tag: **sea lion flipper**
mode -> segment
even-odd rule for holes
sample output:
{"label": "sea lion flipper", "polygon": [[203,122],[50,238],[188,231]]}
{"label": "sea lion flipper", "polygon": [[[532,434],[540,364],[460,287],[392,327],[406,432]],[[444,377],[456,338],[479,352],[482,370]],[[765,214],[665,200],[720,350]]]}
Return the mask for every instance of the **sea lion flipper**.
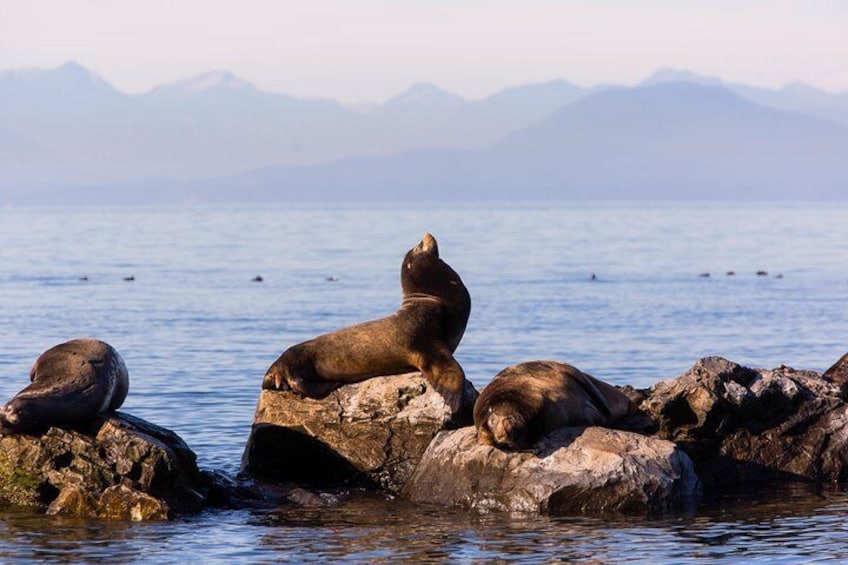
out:
{"label": "sea lion flipper", "polygon": [[441,394],[451,410],[451,414],[457,414],[462,406],[465,375],[463,369],[450,353],[446,352],[439,358],[431,361],[430,365],[420,368],[425,376],[437,392]]}
{"label": "sea lion flipper", "polygon": [[331,381],[313,380],[309,380],[296,376],[292,376],[289,382],[291,389],[295,392],[309,398],[320,399],[325,397],[340,387],[345,383]]}
{"label": "sea lion flipper", "polygon": [[583,388],[593,401],[595,406],[602,415],[606,418],[610,418],[613,413],[612,409],[603,393],[597,387],[593,381],[593,378],[578,370],[571,374],[575,381]]}

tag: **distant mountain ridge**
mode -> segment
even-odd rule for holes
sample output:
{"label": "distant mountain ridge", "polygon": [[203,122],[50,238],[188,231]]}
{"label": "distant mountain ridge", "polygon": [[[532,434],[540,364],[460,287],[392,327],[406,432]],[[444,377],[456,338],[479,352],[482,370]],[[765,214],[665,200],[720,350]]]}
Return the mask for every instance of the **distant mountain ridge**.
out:
{"label": "distant mountain ridge", "polygon": [[408,199],[625,198],[835,198],[847,194],[845,156],[848,146],[848,94],[833,94],[795,84],[776,91],[728,83],[686,71],[660,70],[636,87],[578,87],[564,80],[514,87],[480,100],[468,100],[424,82],[364,111],[331,100],[303,99],[263,91],[227,71],[208,72],[137,95],[126,95],[80,65],[70,63],[53,70],[0,71],[0,202],[75,201],[118,202],[244,201]]}
{"label": "distant mountain ridge", "polygon": [[583,90],[563,82],[519,87],[481,101],[469,101],[431,85],[419,84],[365,113],[332,100],[301,99],[283,94],[265,92],[228,71],[213,71],[155,88],[143,94],[129,95],[117,90],[99,76],[74,62],[52,70],[27,69],[0,72],[0,130],[21,135],[57,157],[66,167],[60,171],[30,171],[35,175],[14,177],[7,169],[0,185],[38,182],[64,175],[68,183],[120,182],[152,177],[169,177],[177,180],[223,175],[265,166],[309,164],[352,156],[377,156],[430,147],[471,148],[489,145],[515,130],[544,117],[582,94]]}
{"label": "distant mountain ridge", "polygon": [[597,92],[563,108],[548,118],[480,151],[433,150],[412,152],[384,158],[356,158],[308,167],[270,168],[181,188],[188,194],[212,201],[226,201],[236,192],[246,201],[465,200],[652,199],[721,200],[825,199],[844,198],[848,193],[848,127],[795,112],[785,112],[758,105],[722,87],[668,81],[635,88],[616,88]]}

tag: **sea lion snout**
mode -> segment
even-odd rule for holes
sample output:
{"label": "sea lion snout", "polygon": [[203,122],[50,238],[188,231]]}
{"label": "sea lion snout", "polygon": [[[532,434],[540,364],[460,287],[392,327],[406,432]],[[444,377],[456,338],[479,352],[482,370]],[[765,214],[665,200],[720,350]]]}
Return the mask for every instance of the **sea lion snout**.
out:
{"label": "sea lion snout", "polygon": [[0,408],[0,421],[3,425],[14,426],[19,423],[20,419],[10,402]]}
{"label": "sea lion snout", "polygon": [[520,446],[522,442],[521,433],[524,423],[522,419],[516,414],[503,415],[496,412],[493,412],[488,415],[487,424],[495,444],[497,447],[516,448]]}
{"label": "sea lion snout", "polygon": [[278,367],[277,363],[273,363],[269,368],[264,375],[262,387],[264,389],[272,390],[281,388],[284,379],[281,371]]}
{"label": "sea lion snout", "polygon": [[39,412],[33,402],[23,402],[19,399],[12,399],[0,408],[0,428],[4,428],[11,431],[24,431],[33,427],[37,427],[39,418]]}
{"label": "sea lion snout", "polygon": [[438,244],[434,236],[429,233],[430,232],[425,232],[420,243],[415,247],[416,251],[431,254],[438,258],[439,256]]}

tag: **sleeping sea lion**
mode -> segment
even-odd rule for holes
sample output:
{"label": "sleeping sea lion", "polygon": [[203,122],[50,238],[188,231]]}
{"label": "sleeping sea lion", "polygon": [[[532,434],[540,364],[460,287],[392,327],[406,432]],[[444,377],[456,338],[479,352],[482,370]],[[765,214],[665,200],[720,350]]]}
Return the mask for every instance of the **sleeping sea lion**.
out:
{"label": "sleeping sea lion", "polygon": [[523,450],[531,448],[537,441],[558,428],[568,426],[609,426],[627,417],[638,415],[638,409],[628,397],[616,388],[580,371],[571,365],[554,361],[534,361],[511,366],[498,373],[482,391],[474,406],[474,422],[478,432],[478,442],[508,450]]}
{"label": "sleeping sea lion", "polygon": [[400,274],[403,297],[399,311],[387,317],[359,324],[317,337],[289,348],[270,366],[263,380],[263,388],[269,389],[286,387],[307,397],[322,398],[342,385],[362,381],[370,378],[419,370],[445,399],[454,414],[460,410],[465,376],[462,368],[453,356],[466,328],[471,306],[470,296],[458,274],[440,258],[436,239],[426,232],[420,243],[409,251],[404,258]]}
{"label": "sleeping sea lion", "polygon": [[12,432],[30,432],[44,430],[52,426],[71,426],[81,424],[120,407],[127,395],[129,384],[128,372],[123,360],[116,350],[104,342],[93,339],[75,339],[50,348],[39,356],[30,372],[31,384],[21,391],[0,409],[0,428]]}

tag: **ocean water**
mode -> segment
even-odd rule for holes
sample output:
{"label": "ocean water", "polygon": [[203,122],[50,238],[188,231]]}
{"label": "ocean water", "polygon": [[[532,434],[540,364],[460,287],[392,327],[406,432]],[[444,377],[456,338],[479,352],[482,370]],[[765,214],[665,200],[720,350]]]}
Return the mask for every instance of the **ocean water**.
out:
{"label": "ocean water", "polygon": [[[7,399],[27,384],[30,365],[47,347],[82,335],[103,339],[119,349],[130,370],[131,390],[122,410],[178,432],[196,452],[202,468],[237,472],[265,369],[287,346],[340,327],[392,313],[400,302],[399,269],[404,254],[427,230],[437,236],[442,257],[461,275],[472,296],[472,314],[457,357],[479,390],[503,367],[532,359],[561,359],[609,382],[640,387],[680,374],[701,356],[719,355],[750,366],[824,369],[848,350],[848,206],[841,204],[556,204],[437,205],[120,208],[0,208],[0,396]],[[577,517],[483,516],[374,497],[356,498],[335,509],[279,509],[271,512],[213,511],[162,524],[114,524],[43,517],[18,509],[0,510],[0,562],[56,561],[95,562],[444,561],[471,562],[518,558],[527,562],[584,560],[592,562],[737,562],[741,560],[804,562],[848,557],[848,529],[844,525],[848,494],[796,486],[730,497],[676,514],[651,518],[601,520]]]}

